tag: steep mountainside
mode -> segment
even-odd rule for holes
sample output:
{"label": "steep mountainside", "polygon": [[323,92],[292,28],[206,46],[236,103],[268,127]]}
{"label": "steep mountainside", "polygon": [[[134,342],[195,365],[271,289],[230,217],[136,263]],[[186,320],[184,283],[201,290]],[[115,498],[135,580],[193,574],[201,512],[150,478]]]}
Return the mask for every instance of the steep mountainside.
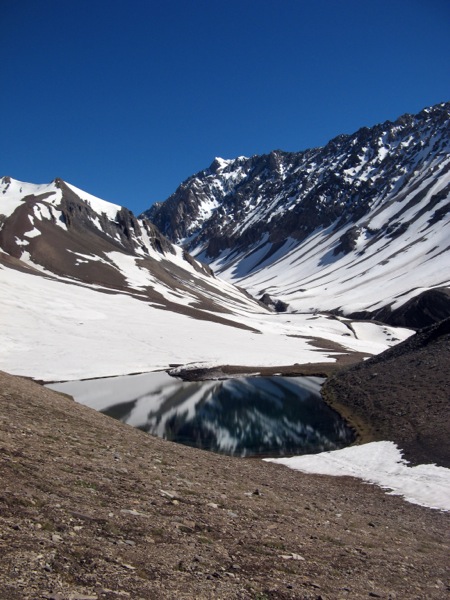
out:
{"label": "steep mountainside", "polygon": [[[296,153],[275,151],[267,155],[231,160],[216,159],[209,168],[186,180],[169,199],[152,207],[145,213],[168,237],[211,265],[215,270],[257,295],[268,294],[287,302],[294,311],[327,310],[373,316],[398,324],[425,325],[449,314],[450,304],[447,288],[449,284],[450,160],[450,102],[422,110],[418,115],[404,115],[396,121],[361,129],[353,135],[341,135],[323,147]],[[421,294],[437,287],[438,302],[428,302]]]}
{"label": "steep mountainside", "polygon": [[27,184],[5,177],[0,182],[0,263],[36,274],[89,286],[100,291],[122,293],[147,301],[155,306],[180,312],[199,318],[220,319],[206,312],[225,313],[238,306],[261,311],[261,306],[230,284],[215,278],[210,269],[195,260],[170,242],[147,219],[138,219],[126,208],[103,201],[59,179],[45,185]]}

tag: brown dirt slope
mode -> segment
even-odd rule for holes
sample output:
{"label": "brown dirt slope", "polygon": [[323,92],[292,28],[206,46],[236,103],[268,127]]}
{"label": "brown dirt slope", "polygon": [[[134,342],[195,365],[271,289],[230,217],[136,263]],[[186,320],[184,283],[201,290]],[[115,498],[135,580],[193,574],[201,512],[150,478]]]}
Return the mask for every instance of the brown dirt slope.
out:
{"label": "brown dirt slope", "polygon": [[220,456],[158,440],[75,403],[68,398],[26,380],[0,373],[0,598],[4,600],[46,600],[239,599],[436,599],[448,598],[448,514],[412,505],[353,479],[305,475],[258,460],[244,460]]}
{"label": "brown dirt slope", "polygon": [[450,318],[424,329],[404,342],[366,361],[334,375],[324,385],[322,392],[326,400],[356,424],[358,429],[373,439],[379,440],[386,439],[395,441],[404,451],[404,457],[413,464],[433,463],[450,468],[450,424],[449,411],[450,389]]}

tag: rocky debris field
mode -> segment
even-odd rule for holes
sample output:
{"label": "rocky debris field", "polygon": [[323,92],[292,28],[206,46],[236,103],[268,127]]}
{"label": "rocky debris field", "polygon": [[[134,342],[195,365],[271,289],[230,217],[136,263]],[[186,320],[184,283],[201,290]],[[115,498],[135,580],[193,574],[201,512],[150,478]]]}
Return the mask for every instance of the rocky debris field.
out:
{"label": "rocky debris field", "polygon": [[433,463],[450,468],[450,421],[449,414],[450,392],[450,318],[423,329],[403,342],[378,355],[347,369],[340,371],[326,381],[322,390],[325,399],[353,423],[365,439],[395,441],[404,453],[404,457],[412,464]]}
{"label": "rocky debris field", "polygon": [[261,460],[247,460],[220,456],[160,440],[111,419],[28,380],[0,373],[0,598],[7,600],[45,600],[240,599],[440,599],[449,597],[448,576],[449,535],[448,514],[416,506],[355,479],[305,475]]}

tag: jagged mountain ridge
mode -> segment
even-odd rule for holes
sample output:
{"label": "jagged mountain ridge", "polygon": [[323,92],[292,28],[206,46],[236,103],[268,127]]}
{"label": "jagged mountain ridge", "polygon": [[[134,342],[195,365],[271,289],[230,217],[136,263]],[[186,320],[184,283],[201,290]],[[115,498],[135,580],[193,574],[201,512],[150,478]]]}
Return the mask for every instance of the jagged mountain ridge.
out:
{"label": "jagged mountain ridge", "polygon": [[145,219],[138,219],[128,209],[97,198],[58,178],[49,184],[39,185],[20,182],[4,176],[0,183],[0,263],[46,277],[54,277],[110,293],[123,293],[148,302],[157,307],[183,313],[193,317],[224,321],[216,313],[229,314],[234,307],[262,310],[261,306],[233,286],[215,277],[209,267],[201,264],[164,237],[152,223]]}
{"label": "jagged mountain ridge", "polygon": [[[216,159],[209,168],[186,180],[168,200],[153,206],[145,213],[169,239],[183,246],[218,272],[256,295],[270,294],[289,303],[294,310],[328,310],[376,317],[399,324],[423,325],[443,317],[450,311],[448,292],[450,274],[443,268],[450,258],[448,237],[450,204],[450,103],[442,103],[413,115],[406,115],[371,128],[364,127],[352,135],[340,135],[323,147],[296,153],[275,151],[267,155],[230,160]],[[436,315],[427,307],[428,321],[422,322],[423,310],[417,306],[430,303],[420,295],[430,289],[440,296]],[[414,279],[406,272],[414,269]]]}

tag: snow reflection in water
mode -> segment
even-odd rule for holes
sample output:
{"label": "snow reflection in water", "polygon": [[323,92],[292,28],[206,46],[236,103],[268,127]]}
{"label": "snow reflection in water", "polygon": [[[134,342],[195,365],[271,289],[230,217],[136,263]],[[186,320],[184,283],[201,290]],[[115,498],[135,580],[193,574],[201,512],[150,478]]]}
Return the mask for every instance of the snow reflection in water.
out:
{"label": "snow reflection in water", "polygon": [[182,382],[163,374],[147,374],[159,376],[158,383],[145,383],[145,375],[58,384],[48,386],[73,395],[75,399],[104,413],[156,436],[188,445],[236,456],[277,456],[313,453],[337,449],[348,445],[353,439],[353,433],[342,419],[324,403],[320,395],[322,379],[311,377],[254,377],[198,382]]}

